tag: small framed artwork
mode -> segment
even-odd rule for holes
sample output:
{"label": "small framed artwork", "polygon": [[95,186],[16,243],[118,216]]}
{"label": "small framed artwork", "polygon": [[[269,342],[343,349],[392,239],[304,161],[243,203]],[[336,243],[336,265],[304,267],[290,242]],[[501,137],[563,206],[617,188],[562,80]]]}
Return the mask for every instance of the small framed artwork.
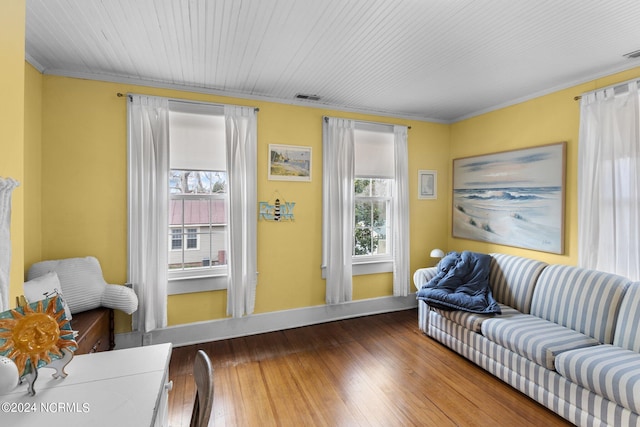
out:
{"label": "small framed artwork", "polygon": [[269,144],[269,155],[268,180],[298,181],[311,182],[312,148],[310,147],[272,144]]}
{"label": "small framed artwork", "polygon": [[418,170],[418,199],[437,199],[437,171],[433,170]]}

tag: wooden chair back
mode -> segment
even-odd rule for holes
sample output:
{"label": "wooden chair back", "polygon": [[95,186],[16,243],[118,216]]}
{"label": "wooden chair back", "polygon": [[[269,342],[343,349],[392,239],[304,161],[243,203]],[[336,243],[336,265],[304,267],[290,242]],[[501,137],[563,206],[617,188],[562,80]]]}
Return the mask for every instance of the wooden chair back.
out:
{"label": "wooden chair back", "polygon": [[213,375],[213,369],[211,361],[206,352],[202,350],[198,350],[195,357],[193,370],[194,378],[196,385],[196,395],[190,425],[190,427],[207,427],[210,419],[213,403],[214,388]]}

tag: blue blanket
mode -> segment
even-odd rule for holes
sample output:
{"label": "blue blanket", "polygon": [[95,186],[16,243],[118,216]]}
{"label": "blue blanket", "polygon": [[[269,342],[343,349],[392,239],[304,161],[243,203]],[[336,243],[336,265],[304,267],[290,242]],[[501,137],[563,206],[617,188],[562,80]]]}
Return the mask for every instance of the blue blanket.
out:
{"label": "blue blanket", "polygon": [[463,251],[462,253],[452,252],[446,255],[438,264],[436,276],[420,289],[417,295],[418,299],[423,300],[432,306],[447,309],[452,309],[484,314],[501,314],[500,307],[493,297],[488,281],[491,257],[485,254],[481,254],[468,251]]}

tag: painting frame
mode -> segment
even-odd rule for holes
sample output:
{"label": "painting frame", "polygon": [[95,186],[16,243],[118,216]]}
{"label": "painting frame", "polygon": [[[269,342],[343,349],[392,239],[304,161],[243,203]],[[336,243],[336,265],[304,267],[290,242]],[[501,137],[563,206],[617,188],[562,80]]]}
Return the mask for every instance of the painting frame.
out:
{"label": "painting frame", "polygon": [[437,170],[418,170],[418,200],[433,200],[437,199]]}
{"label": "painting frame", "polygon": [[312,147],[306,146],[287,145],[279,144],[268,144],[268,180],[286,181],[311,182],[312,178]]}
{"label": "painting frame", "polygon": [[452,206],[452,237],[564,255],[566,174],[566,141],[555,143],[461,158],[453,159]]}

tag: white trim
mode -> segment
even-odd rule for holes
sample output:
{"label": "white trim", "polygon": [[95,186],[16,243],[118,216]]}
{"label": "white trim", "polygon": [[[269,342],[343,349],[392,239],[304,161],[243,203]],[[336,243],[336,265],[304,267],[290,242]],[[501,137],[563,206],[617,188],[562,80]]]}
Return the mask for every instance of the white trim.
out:
{"label": "white trim", "polygon": [[[481,109],[477,111],[461,116],[455,118],[449,121],[443,123],[453,124],[471,118],[512,106],[534,99],[587,83],[638,67],[638,61],[632,64],[610,68],[594,74],[543,90],[539,91],[499,104]],[[621,83],[610,85],[615,86]],[[630,80],[638,80],[638,78]]]}
{"label": "white trim", "polygon": [[[41,71],[43,75],[50,75],[81,79],[115,83],[181,91],[186,92],[219,96],[249,100],[271,102],[280,104],[301,106],[325,110],[329,109],[337,111],[366,114],[399,119],[420,121],[430,123],[437,123],[448,124],[452,121],[430,118],[419,115],[405,114],[401,114],[373,109],[361,108],[352,108],[320,102],[305,101],[257,95],[249,95],[245,93],[219,90],[207,88],[168,83],[159,81],[133,78],[101,74],[69,72],[68,71],[52,69],[52,70]],[[170,100],[183,100],[169,97]]]}
{"label": "white trim", "polygon": [[[385,259],[383,260],[377,260],[375,261],[371,260],[356,262],[352,262],[352,276],[386,273],[393,272],[393,259]],[[326,266],[321,266],[321,277],[326,280]]]}
{"label": "white trim", "polygon": [[[390,256],[385,256],[384,259],[380,259],[376,260],[376,256],[372,256],[370,259],[366,260],[361,259],[353,262],[352,265],[352,275],[354,276],[372,274],[384,273],[393,271],[393,267],[394,261]],[[369,257],[363,256],[367,259]]]}
{"label": "white trim", "polygon": [[[611,84],[611,85],[592,90],[582,93],[580,97],[588,96],[587,95],[612,89],[614,89],[615,95],[618,95],[629,92],[629,84],[635,82],[640,82],[640,78],[634,78],[622,82]],[[617,88],[620,91],[616,91]]]}
{"label": "white trim", "polygon": [[225,267],[225,275],[217,275],[193,277],[169,278],[167,286],[167,295],[171,295],[192,293],[227,289],[228,281]]}
{"label": "white trim", "polygon": [[177,90],[187,92],[270,102],[314,108],[356,113],[368,114],[398,119],[413,120],[430,123],[451,124],[494,111],[522,103],[529,100],[587,83],[595,80],[638,67],[638,61],[631,61],[627,64],[609,68],[547,89],[538,91],[503,103],[488,107],[448,120],[425,117],[420,115],[402,114],[380,110],[361,108],[350,108],[326,103],[286,99],[219,90],[167,83],[158,81],[123,77],[111,75],[88,73],[77,73],[54,69],[46,70],[29,55],[25,54],[26,60],[44,75],[53,75],[57,76],[141,86]]}
{"label": "white trim", "polygon": [[339,320],[376,314],[412,309],[417,307],[416,293],[411,293],[406,297],[394,297],[390,296],[331,305],[324,305],[251,315],[240,318],[228,318],[173,326],[154,330],[146,334],[135,332],[120,334],[116,335],[116,349],[140,346],[144,340],[145,345],[171,342],[176,347],[282,330]]}
{"label": "white trim", "polygon": [[42,74],[45,74],[45,67],[36,60],[29,53],[25,52],[25,60],[30,64],[38,71]]}

